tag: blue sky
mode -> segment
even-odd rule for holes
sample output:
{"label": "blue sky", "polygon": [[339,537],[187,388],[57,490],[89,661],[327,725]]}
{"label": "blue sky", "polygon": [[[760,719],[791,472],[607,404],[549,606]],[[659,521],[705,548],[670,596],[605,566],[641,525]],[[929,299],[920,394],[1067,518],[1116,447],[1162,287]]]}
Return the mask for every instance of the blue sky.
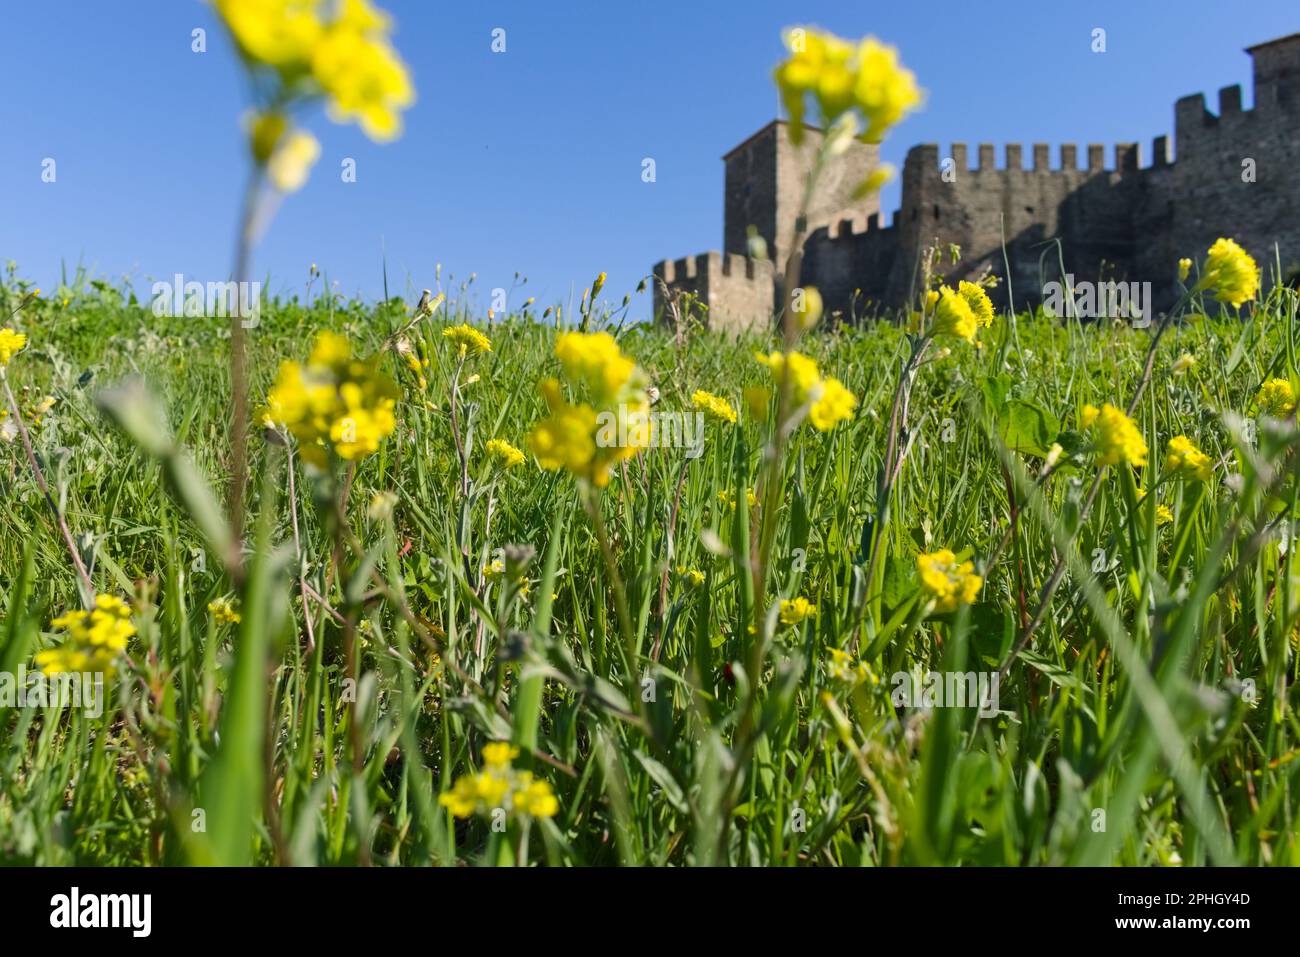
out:
{"label": "blue sky", "polygon": [[[1085,3],[1001,2],[716,2],[535,2],[378,0],[397,20],[396,44],[412,69],[419,97],[396,144],[373,145],[355,128],[310,118],[324,152],[308,186],[285,201],[255,257],[255,274],[272,276],[272,289],[300,289],[313,261],[346,293],[378,297],[386,255],[391,289],[402,294],[432,283],[435,262],[462,278],[474,271],[483,309],[493,286],[510,287],[516,270],[530,279],[525,291],[544,303],[565,300],[602,269],[608,272],[607,296],[617,302],[657,261],[721,247],[723,153],[776,115],[771,69],[781,57],[781,28],[808,22],[854,38],[870,32],[896,45],[929,94],[926,108],[898,127],[881,151],[896,166],[915,142],[1024,142],[1074,143],[1139,141],[1148,162],[1151,137],[1172,131],[1174,99],[1202,90],[1214,109],[1218,87],[1240,82],[1250,105],[1250,61],[1242,47],[1300,30],[1295,0],[1258,0],[1250,5],[1096,0]],[[146,293],[153,278],[221,279],[230,272],[236,202],[246,170],[240,127],[244,88],[235,58],[211,10],[199,0],[0,0],[0,261],[17,260],[21,274],[50,289],[79,263],[112,282],[126,277]],[[191,53],[191,29],[208,28],[208,53]],[[1090,52],[1094,27],[1107,30],[1107,52]],[[340,163],[356,159],[357,183],[341,182]],[[506,29],[506,53],[491,52],[491,32]],[[57,182],[40,181],[45,157],[57,162]],[[642,182],[641,162],[654,157],[658,181]],[[890,213],[899,203],[896,183],[882,199]],[[648,296],[633,316],[648,315]]]}

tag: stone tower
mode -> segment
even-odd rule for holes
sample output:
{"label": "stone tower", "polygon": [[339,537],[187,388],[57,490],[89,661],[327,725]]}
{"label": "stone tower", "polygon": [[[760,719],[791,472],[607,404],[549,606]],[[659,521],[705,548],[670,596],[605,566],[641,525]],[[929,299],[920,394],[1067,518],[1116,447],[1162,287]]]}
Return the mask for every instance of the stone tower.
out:
{"label": "stone tower", "polygon": [[[795,222],[803,200],[806,182],[822,142],[822,132],[808,126],[799,148],[790,143],[786,121],[773,121],[725,154],[724,253],[747,254],[747,230],[752,224],[767,243],[768,256],[781,271],[789,254]],[[808,231],[851,216],[864,224],[868,216],[879,212],[878,197],[874,196],[854,202],[852,192],[878,166],[878,147],[854,140],[846,152],[826,165],[819,178],[808,215]]]}

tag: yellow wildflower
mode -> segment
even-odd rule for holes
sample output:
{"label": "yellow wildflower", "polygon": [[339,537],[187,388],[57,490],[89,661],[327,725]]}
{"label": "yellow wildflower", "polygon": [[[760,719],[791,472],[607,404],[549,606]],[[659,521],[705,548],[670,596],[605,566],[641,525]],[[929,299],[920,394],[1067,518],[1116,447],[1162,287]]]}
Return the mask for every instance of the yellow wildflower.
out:
{"label": "yellow wildflower", "polygon": [[94,608],[90,611],[76,610],[70,611],[52,621],[52,627],[66,631],[67,639],[62,645],[38,653],[33,661],[46,675],[67,672],[101,672],[110,674],[114,671],[116,658],[125,650],[129,639],[137,633],[130,619],[130,608],[126,603],[112,595],[100,594],[95,599]]}
{"label": "yellow wildflower", "polygon": [[513,760],[519,753],[519,749],[503,741],[495,741],[484,746],[482,752],[483,759],[486,764],[493,767],[502,767],[509,766]]}
{"label": "yellow wildflower", "polygon": [[933,553],[918,555],[916,564],[923,591],[933,599],[935,610],[941,613],[953,611],[959,606],[973,602],[983,584],[982,577],[973,573],[974,564],[970,561],[958,563],[955,555],[950,549],[942,549]]}
{"label": "yellow wildflower", "polygon": [[1212,477],[1213,460],[1196,447],[1192,441],[1184,435],[1177,435],[1169,441],[1165,461],[1165,467],[1169,471],[1185,478],[1207,481]]}
{"label": "yellow wildflower", "polygon": [[1232,239],[1220,238],[1210,247],[1201,286],[1214,289],[1217,300],[1238,307],[1243,303],[1255,297],[1259,287],[1259,270],[1254,259]]}
{"label": "yellow wildflower", "polygon": [[503,439],[495,438],[486,442],[486,449],[493,462],[501,469],[509,469],[524,462],[525,458],[524,453]]}
{"label": "yellow wildflower", "polygon": [[270,66],[288,70],[307,61],[313,48],[320,39],[324,28],[319,16],[320,0],[216,0],[216,7],[245,58]]}
{"label": "yellow wildflower", "polygon": [[478,772],[458,778],[451,789],[439,797],[439,802],[457,817],[466,818],[478,813],[489,814],[499,809],[521,818],[553,817],[559,810],[558,802],[548,782],[535,778],[532,772],[512,768],[512,762],[520,751],[505,741],[490,743],[483,748],[484,768]]}
{"label": "yellow wildflower", "polygon": [[785,42],[792,55],[777,68],[775,78],[790,118],[790,136],[797,145],[802,139],[806,95],[811,95],[817,103],[822,121],[828,126],[851,108],[859,111],[867,123],[863,138],[876,143],[910,111],[920,104],[921,95],[912,73],[899,64],[896,50],[869,36],[856,46],[829,33],[811,28],[796,28],[786,32]]}
{"label": "yellow wildflower", "polygon": [[445,328],[442,335],[458,347],[460,355],[475,354],[491,351],[492,347],[490,340],[471,325],[464,323],[458,326]]}
{"label": "yellow wildflower", "polygon": [[1145,466],[1147,462],[1148,448],[1141,432],[1134,421],[1122,411],[1107,403],[1100,410],[1090,404],[1085,406],[1081,420],[1083,428],[1093,430],[1099,465],[1113,465],[1124,463],[1136,466]]}
{"label": "yellow wildflower", "polygon": [[1193,263],[1190,258],[1181,258],[1178,262],[1178,278],[1179,282],[1185,282],[1190,274]]}
{"label": "yellow wildflower", "polygon": [[575,385],[585,385],[590,391],[595,402],[602,407],[621,401],[638,403],[644,400],[645,378],[631,358],[624,355],[613,336],[606,332],[589,333],[565,332],[556,339],[555,354],[560,361],[566,378]]}
{"label": "yellow wildflower", "polygon": [[735,423],[738,415],[727,400],[703,390],[696,390],[692,396],[692,402],[696,409],[700,409],[713,418],[730,423]]}
{"label": "yellow wildflower", "polygon": [[1172,365],[1171,370],[1174,375],[1182,375],[1194,368],[1197,363],[1197,361],[1193,355],[1189,353],[1182,353],[1175,361]]}
{"label": "yellow wildflower", "polygon": [[27,338],[25,334],[17,332],[10,327],[0,328],[0,367],[8,365],[13,356],[26,346]]}
{"label": "yellow wildflower", "polygon": [[939,299],[934,310],[934,333],[939,336],[953,336],[973,343],[980,322],[968,299],[945,285],[939,288]]}
{"label": "yellow wildflower", "polygon": [[810,408],[809,420],[818,431],[828,431],[840,422],[851,418],[858,400],[837,378],[827,378],[822,381],[820,395]]}
{"label": "yellow wildflower", "polygon": [[831,648],[829,652],[830,658],[826,666],[828,676],[833,680],[853,685],[868,681],[874,684],[878,684],[879,680],[868,664],[863,661],[859,661],[854,665],[852,657],[841,649]]}
{"label": "yellow wildflower", "polygon": [[706,579],[705,573],[697,569],[689,569],[683,566],[679,566],[678,571],[683,577],[688,587],[693,588],[698,587],[704,583]]}
{"label": "yellow wildflower", "polygon": [[819,321],[823,312],[823,300],[817,288],[812,285],[795,290],[792,299],[791,313],[797,328],[802,331],[811,330]]}
{"label": "yellow wildflower", "polygon": [[775,382],[779,385],[784,375],[789,376],[792,400],[797,407],[810,402],[809,418],[815,428],[825,432],[851,416],[858,400],[838,379],[822,377],[815,361],[797,352],[783,353],[775,351],[768,355],[756,354],[757,361],[769,367]]}
{"label": "yellow wildflower", "polygon": [[318,336],[306,365],[288,360],[281,364],[275,384],[268,394],[264,421],[287,428],[297,439],[304,459],[319,467],[325,466],[330,449],[344,460],[355,460],[377,451],[379,443],[397,427],[394,412],[397,391],[392,382],[378,370],[376,360],[363,361],[353,358],[350,345],[346,339],[332,332],[323,332]]}
{"label": "yellow wildflower", "polygon": [[[736,506],[735,494],[729,489],[719,490],[718,499],[723,506],[729,510],[734,510]],[[756,495],[752,489],[746,488],[745,493],[747,502],[750,508],[753,508],[757,503]]]}
{"label": "yellow wildflower", "polygon": [[780,608],[779,617],[781,624],[791,626],[800,624],[810,617],[815,617],[817,613],[817,606],[801,596],[799,596],[792,600],[782,600]]}
{"label": "yellow wildflower", "polygon": [[985,328],[991,325],[994,315],[992,303],[983,287],[977,284],[966,281],[961,281],[958,286],[958,293],[968,306],[974,316],[978,327]]}
{"label": "yellow wildflower", "polygon": [[235,624],[240,623],[242,619],[234,604],[230,599],[223,597],[208,603],[207,609],[218,624]]}
{"label": "yellow wildflower", "polygon": [[313,135],[303,131],[294,131],[286,136],[282,142],[276,147],[267,164],[267,175],[276,189],[284,193],[295,192],[304,185],[311,169],[320,156],[320,145]]}
{"label": "yellow wildflower", "polygon": [[1278,418],[1287,418],[1294,412],[1296,405],[1296,397],[1290,382],[1286,379],[1274,378],[1263,383],[1255,397],[1255,402],[1262,414],[1266,414]]}

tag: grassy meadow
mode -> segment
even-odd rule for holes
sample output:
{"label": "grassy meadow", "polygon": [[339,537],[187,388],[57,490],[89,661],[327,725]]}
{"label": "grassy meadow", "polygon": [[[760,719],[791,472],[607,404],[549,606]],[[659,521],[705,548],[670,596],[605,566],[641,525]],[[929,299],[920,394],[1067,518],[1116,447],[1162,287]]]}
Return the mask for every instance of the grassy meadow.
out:
{"label": "grassy meadow", "polygon": [[[849,418],[823,431],[784,407],[744,399],[774,376],[754,355],[780,347],[775,338],[629,325],[592,307],[580,318],[590,331],[607,328],[659,392],[655,410],[693,413],[696,389],[725,399],[737,420],[708,416],[698,456],[681,447],[634,448],[609,468],[607,486],[541,467],[526,441],[548,410],[537,384],[562,374],[554,313],[530,306],[485,320],[462,285],[427,314],[411,297],[367,304],[313,291],[268,303],[248,337],[254,426],[284,360],[304,361],[318,332],[334,329],[396,387],[395,426],[372,454],[314,465],[284,430],[252,429],[242,532],[233,538],[226,508],[231,462],[230,325],[222,319],[158,318],[120,289],[80,277],[38,296],[11,272],[0,293],[0,315],[28,341],[4,368],[50,499],[12,427],[0,445],[0,671],[16,672],[66,637],[53,619],[92,600],[57,522],[62,515],[93,590],[126,600],[134,632],[115,663],[102,710],[0,706],[0,862],[29,864],[724,865],[1300,864],[1300,728],[1294,712],[1300,578],[1290,546],[1299,493],[1295,410],[1261,407],[1261,384],[1296,377],[1296,294],[1283,289],[1236,313],[1192,296],[1176,321],[1150,328],[999,314],[975,343],[916,336],[894,321],[804,335],[798,348],[858,398]],[[897,697],[901,673],[997,676],[993,708]],[[1149,452],[1145,465],[1103,464],[1085,406],[1128,407]],[[977,591],[954,604],[926,588],[917,559],[945,549],[973,563]],[[1189,480],[1165,461],[1170,439],[1185,435],[1213,461],[1209,480]],[[446,330],[471,322],[492,346],[462,354]],[[526,453],[509,467],[486,449],[498,437]]]}

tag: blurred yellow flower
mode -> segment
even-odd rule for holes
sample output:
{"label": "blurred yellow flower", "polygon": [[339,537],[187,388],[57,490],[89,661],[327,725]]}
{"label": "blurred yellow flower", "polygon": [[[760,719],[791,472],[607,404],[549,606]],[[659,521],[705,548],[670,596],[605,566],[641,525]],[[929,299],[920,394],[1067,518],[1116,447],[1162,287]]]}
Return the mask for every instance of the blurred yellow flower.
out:
{"label": "blurred yellow flower", "polygon": [[767,355],[757,354],[756,359],[770,369],[775,383],[779,386],[785,376],[789,376],[791,393],[795,407],[809,403],[809,418],[814,427],[823,432],[851,417],[858,400],[838,379],[822,377],[815,361],[797,352],[783,353],[775,351]]}
{"label": "blurred yellow flower", "polygon": [[[337,122],[357,121],[368,136],[375,141],[390,140],[401,133],[400,111],[414,103],[414,93],[406,66],[388,41],[392,20],[365,0],[343,0],[334,4],[316,0],[215,0],[215,5],[247,63],[276,69],[282,81],[280,100],[286,101],[316,92],[325,95],[328,115]],[[253,150],[264,163],[271,155],[256,139]]]}
{"label": "blurred yellow flower", "polygon": [[1169,441],[1165,459],[1165,466],[1167,470],[1181,477],[1203,481],[1208,481],[1212,476],[1213,462],[1210,457],[1198,449],[1186,435],[1177,435]]}
{"label": "blurred yellow flower", "polygon": [[822,123],[828,128],[841,116],[851,110],[857,110],[865,120],[864,141],[877,142],[908,113],[920,104],[921,94],[913,74],[899,63],[897,51],[869,36],[856,45],[816,28],[801,27],[787,30],[784,38],[791,55],[775,70],[775,78],[790,119],[789,134],[795,144],[802,142],[806,99],[810,94],[817,103]]}
{"label": "blurred yellow flower", "polygon": [[792,600],[782,600],[779,615],[780,623],[787,626],[798,625],[817,614],[817,606],[802,596],[798,596]]}
{"label": "blurred yellow flower", "polygon": [[1174,375],[1182,375],[1194,368],[1197,363],[1197,361],[1193,355],[1189,353],[1182,353],[1171,366],[1171,370]]}
{"label": "blurred yellow flower", "polygon": [[827,431],[833,428],[840,422],[851,418],[858,400],[837,378],[827,378],[822,381],[819,397],[812,403],[809,413],[809,420],[818,431]]}
{"label": "blurred yellow flower", "polygon": [[818,324],[823,312],[823,300],[817,288],[812,285],[796,289],[792,301],[791,313],[796,327],[802,331],[809,331]]}
{"label": "blurred yellow flower", "polygon": [[46,674],[69,672],[97,672],[113,674],[117,657],[125,650],[129,639],[136,634],[129,606],[119,598],[106,594],[98,594],[91,611],[77,610],[70,611],[53,620],[51,626],[65,631],[67,640],[60,646],[37,653],[33,662]]}
{"label": "blurred yellow flower", "polygon": [[727,400],[703,390],[696,390],[692,396],[692,402],[695,407],[713,418],[730,423],[735,423],[738,415]]}
{"label": "blurred yellow flower", "polygon": [[506,441],[495,437],[486,443],[486,449],[494,464],[501,469],[508,469],[523,463],[525,459],[524,453]]}
{"label": "blurred yellow flower", "polygon": [[240,623],[242,619],[234,604],[230,599],[223,597],[208,603],[207,608],[217,624],[235,624]]}
{"label": "blurred yellow flower", "polygon": [[646,379],[632,358],[624,355],[614,337],[606,332],[589,333],[565,332],[557,337],[554,354],[560,360],[565,378],[575,385],[585,386],[598,406],[605,407],[618,402],[640,404],[646,400],[645,393]]}
{"label": "blurred yellow flower", "polygon": [[1184,283],[1190,274],[1193,263],[1190,258],[1181,258],[1178,262],[1178,280]]}
{"label": "blurred yellow flower", "polygon": [[378,369],[377,361],[354,359],[347,339],[328,331],[319,334],[306,366],[289,360],[281,364],[275,383],[268,395],[263,421],[285,427],[298,441],[302,458],[320,468],[326,464],[330,449],[342,459],[353,460],[372,454],[397,425],[394,414],[397,387]]}
{"label": "blurred yellow flower", "polygon": [[916,564],[923,591],[933,599],[935,610],[941,613],[953,611],[959,606],[973,602],[983,584],[982,577],[973,573],[974,563],[969,561],[958,563],[955,554],[949,549],[942,549],[932,553],[918,555]]}
{"label": "blurred yellow flower", "polygon": [[515,769],[511,763],[520,750],[504,741],[490,743],[483,748],[484,768],[478,772],[458,778],[451,789],[440,796],[439,802],[456,817],[467,818],[477,813],[487,815],[500,809],[517,818],[545,818],[554,816],[559,810],[558,802],[549,783],[534,777],[533,772]]}
{"label": "blurred yellow flower", "polygon": [[296,192],[304,185],[310,172],[320,155],[320,145],[314,136],[304,131],[293,131],[286,136],[274,150],[267,165],[267,174],[273,186],[282,193]]}
{"label": "blurred yellow flower", "polygon": [[1091,405],[1085,405],[1081,419],[1082,428],[1093,430],[1094,440],[1098,453],[1097,463],[1103,466],[1124,463],[1136,466],[1143,466],[1147,464],[1148,447],[1135,422],[1123,412],[1107,402],[1099,409]]}
{"label": "blurred yellow flower", "polygon": [[10,327],[0,328],[0,366],[8,365],[13,356],[26,346],[27,338],[25,334],[17,332]]}
{"label": "blurred yellow flower", "polygon": [[1287,379],[1273,378],[1263,383],[1255,397],[1255,401],[1261,413],[1278,418],[1287,418],[1294,412],[1296,405],[1296,397],[1291,384]]}

